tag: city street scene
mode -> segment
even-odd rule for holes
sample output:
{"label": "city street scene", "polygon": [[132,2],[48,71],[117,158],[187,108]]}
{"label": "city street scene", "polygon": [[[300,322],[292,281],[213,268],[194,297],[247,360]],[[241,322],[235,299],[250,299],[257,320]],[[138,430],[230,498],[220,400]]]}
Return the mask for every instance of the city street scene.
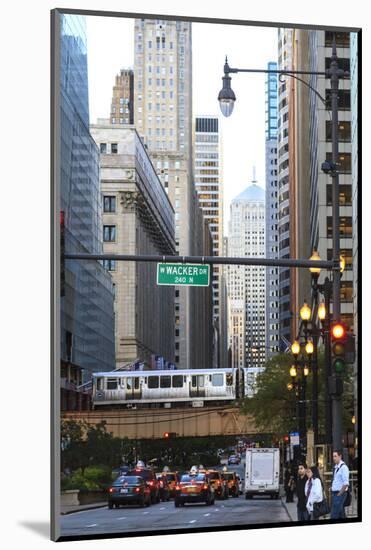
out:
{"label": "city street scene", "polygon": [[360,521],[358,371],[358,36],[354,29],[324,30],[197,22],[181,18],[102,17],[54,11],[56,45],[55,146],[57,198],[55,203],[58,287],[57,309],[60,329],[59,359],[56,368],[60,393],[60,424],[56,531],[58,540],[89,537],[282,525]]}

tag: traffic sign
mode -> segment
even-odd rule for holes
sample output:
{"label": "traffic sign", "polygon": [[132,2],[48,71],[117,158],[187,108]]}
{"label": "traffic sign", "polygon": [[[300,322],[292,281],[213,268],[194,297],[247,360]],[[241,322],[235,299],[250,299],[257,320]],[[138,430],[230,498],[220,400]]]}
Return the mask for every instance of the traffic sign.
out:
{"label": "traffic sign", "polygon": [[294,446],[300,445],[300,437],[298,432],[291,432],[290,435],[290,443],[293,447]]}
{"label": "traffic sign", "polygon": [[157,263],[157,284],[162,285],[198,286],[209,286],[210,278],[210,266],[203,264],[183,264]]}

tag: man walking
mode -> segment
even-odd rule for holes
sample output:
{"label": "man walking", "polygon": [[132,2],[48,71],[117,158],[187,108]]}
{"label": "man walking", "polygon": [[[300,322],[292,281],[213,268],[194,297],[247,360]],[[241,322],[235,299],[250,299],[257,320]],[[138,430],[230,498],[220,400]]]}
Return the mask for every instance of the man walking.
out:
{"label": "man walking", "polygon": [[333,455],[333,461],[335,465],[331,489],[332,491],[332,496],[331,519],[341,519],[346,517],[344,505],[349,487],[349,469],[342,459],[342,453],[338,450],[334,450]]}
{"label": "man walking", "polygon": [[305,486],[308,479],[306,473],[307,465],[302,463],[298,464],[298,475],[296,484],[297,502],[297,517],[298,521],[309,521],[310,517],[307,509],[306,504]]}

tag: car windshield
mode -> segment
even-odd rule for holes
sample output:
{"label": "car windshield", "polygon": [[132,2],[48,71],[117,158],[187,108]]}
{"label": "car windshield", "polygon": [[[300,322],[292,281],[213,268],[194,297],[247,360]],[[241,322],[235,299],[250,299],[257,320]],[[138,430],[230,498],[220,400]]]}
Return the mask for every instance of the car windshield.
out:
{"label": "car windshield", "polygon": [[224,473],[223,475],[226,480],[233,480],[234,478],[234,477],[233,473]]}
{"label": "car windshield", "polygon": [[181,482],[200,481],[198,482],[205,481],[205,475],[203,474],[198,474],[196,475],[183,475],[181,479]]}
{"label": "car windshield", "polygon": [[175,481],[176,477],[175,478],[175,474],[166,474],[166,477],[168,481]]}
{"label": "car windshield", "polygon": [[217,472],[212,472],[210,473],[209,474],[209,478],[212,480],[219,479],[220,474]]}
{"label": "car windshield", "polygon": [[134,469],[136,470],[129,471],[128,474],[130,476],[139,476],[146,481],[150,480],[154,478],[153,472],[149,470]]}
{"label": "car windshield", "polygon": [[115,481],[113,485],[121,485],[125,483],[129,485],[137,485],[142,483],[142,479],[140,477],[134,476],[119,476]]}

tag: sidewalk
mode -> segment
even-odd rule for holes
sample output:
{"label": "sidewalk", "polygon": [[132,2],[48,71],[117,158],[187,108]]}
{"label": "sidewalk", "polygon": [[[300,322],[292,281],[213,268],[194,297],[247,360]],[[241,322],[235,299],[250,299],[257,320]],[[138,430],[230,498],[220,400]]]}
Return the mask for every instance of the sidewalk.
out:
{"label": "sidewalk", "polygon": [[61,515],[64,515],[78,512],[87,510],[91,510],[106,507],[107,505],[107,501],[100,501],[102,502],[91,503],[93,504],[79,505],[74,505],[70,506],[62,505],[61,508]]}
{"label": "sidewalk", "polygon": [[282,496],[281,498],[281,502],[283,506],[288,514],[292,522],[293,521],[297,521],[297,498],[298,497],[294,496],[294,502],[290,503],[286,503],[286,496]]}

